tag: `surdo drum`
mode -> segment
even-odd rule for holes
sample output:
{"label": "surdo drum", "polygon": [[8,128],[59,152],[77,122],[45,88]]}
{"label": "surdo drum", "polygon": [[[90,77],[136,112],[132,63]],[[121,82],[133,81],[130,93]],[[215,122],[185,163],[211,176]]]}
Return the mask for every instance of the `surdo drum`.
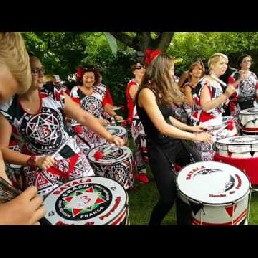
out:
{"label": "surdo drum", "polygon": [[250,183],[245,173],[230,165],[214,161],[201,161],[184,167],[178,175],[177,179],[178,195],[184,203],[188,204],[191,209],[192,218],[190,220],[192,225],[238,225],[247,224],[247,217],[249,208],[250,190]]}
{"label": "surdo drum", "polygon": [[135,163],[132,152],[129,148],[125,146],[119,147],[108,144],[104,144],[93,149],[89,151],[88,155],[88,159],[94,171],[97,176],[101,176],[112,179],[120,184],[127,190],[133,187],[134,180],[133,177],[133,173],[135,169]]}
{"label": "surdo drum", "polygon": [[256,107],[252,108],[245,109],[240,111],[239,117],[241,124],[241,129],[243,134],[254,134],[258,133],[258,108]]}
{"label": "surdo drum", "polygon": [[76,179],[65,184],[56,189],[45,198],[44,203],[47,212],[45,218],[53,225],[125,225],[129,224],[129,210],[128,201],[129,203],[128,195],[121,185],[110,179],[99,177],[86,177],[84,178]]}
{"label": "surdo drum", "polygon": [[249,178],[252,185],[258,184],[258,173],[257,169],[258,165],[258,136],[254,135],[244,135],[240,136],[230,137],[224,139],[218,140],[215,144],[215,149],[216,151],[213,159],[216,161],[220,161],[234,166],[246,173]]}

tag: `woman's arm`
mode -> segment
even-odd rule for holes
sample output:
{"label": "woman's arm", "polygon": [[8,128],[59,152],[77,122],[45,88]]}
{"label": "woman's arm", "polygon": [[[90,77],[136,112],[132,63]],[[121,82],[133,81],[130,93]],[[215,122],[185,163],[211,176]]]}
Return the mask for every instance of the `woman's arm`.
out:
{"label": "woman's arm", "polygon": [[82,125],[86,126],[88,128],[104,138],[110,143],[114,143],[120,146],[120,145],[124,145],[124,143],[123,139],[117,136],[112,136],[101,124],[98,119],[88,112],[82,109],[79,104],[74,102],[67,94],[63,94],[65,95],[65,100],[64,109],[66,116],[67,116],[75,120]]}
{"label": "woman's arm", "polygon": [[188,85],[186,86],[184,86],[184,93],[186,97],[187,101],[187,104],[191,107],[195,106],[194,105],[194,101],[192,95],[192,88]]}
{"label": "woman's arm", "polygon": [[[147,114],[152,122],[156,128],[161,134],[180,139],[183,139],[195,141],[208,141],[212,140],[210,135],[205,133],[195,134],[184,131],[174,126],[167,123],[164,118],[158,106],[157,107],[156,99],[154,93],[150,90],[146,88],[140,92],[139,97],[139,105],[144,108]],[[179,121],[177,122],[181,124]]]}
{"label": "woman's arm", "polygon": [[227,101],[231,94],[230,95],[226,95],[226,93],[221,94],[220,96],[212,100],[211,97],[208,86],[206,85],[205,84],[202,90],[201,89],[200,99],[200,103],[203,111],[208,111],[219,106],[220,105],[226,102],[228,102]]}
{"label": "woman's arm", "polygon": [[0,146],[5,147],[9,146],[11,136],[12,132],[12,129],[11,125],[7,119],[0,113]]}

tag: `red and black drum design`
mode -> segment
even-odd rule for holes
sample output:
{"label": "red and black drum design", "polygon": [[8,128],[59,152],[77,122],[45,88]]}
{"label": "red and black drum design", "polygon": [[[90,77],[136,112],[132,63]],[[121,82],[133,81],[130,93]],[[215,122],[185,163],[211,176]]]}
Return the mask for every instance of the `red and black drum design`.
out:
{"label": "red and black drum design", "polygon": [[127,144],[127,147],[129,143],[128,142],[128,134],[126,128],[121,126],[115,126],[109,125],[111,126],[107,126],[106,129],[111,135],[118,136],[122,138],[124,141],[126,146]]}
{"label": "red and black drum design", "polygon": [[93,149],[89,151],[88,155],[88,159],[94,171],[95,175],[110,178],[122,185],[126,191],[127,190],[133,187],[134,182],[133,175],[135,168],[135,161],[132,152],[129,148],[125,146],[119,147],[108,144],[104,144]]}
{"label": "red and black drum design", "polygon": [[47,212],[45,218],[53,225],[129,225],[129,199],[128,195],[120,184],[111,179],[100,177],[86,177],[84,178],[76,179],[61,186],[48,195],[44,201],[45,207]]}
{"label": "red and black drum design", "polygon": [[244,135],[240,136],[234,136],[219,140],[215,144],[215,154],[213,160],[218,161],[232,165],[245,172],[250,180],[252,185],[258,185],[258,175],[257,171],[258,161],[258,135]]}

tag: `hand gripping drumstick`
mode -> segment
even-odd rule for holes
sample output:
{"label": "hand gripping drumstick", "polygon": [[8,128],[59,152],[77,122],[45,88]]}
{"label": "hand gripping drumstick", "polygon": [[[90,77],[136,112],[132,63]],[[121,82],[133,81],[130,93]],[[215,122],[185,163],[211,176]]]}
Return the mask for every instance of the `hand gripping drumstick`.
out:
{"label": "hand gripping drumstick", "polygon": [[[2,196],[0,196],[0,202],[3,203],[11,200],[18,196],[22,191],[14,187],[7,181],[4,178],[0,177],[0,184],[1,192]],[[51,223],[44,217],[43,217],[38,221],[43,225],[51,225]]]}

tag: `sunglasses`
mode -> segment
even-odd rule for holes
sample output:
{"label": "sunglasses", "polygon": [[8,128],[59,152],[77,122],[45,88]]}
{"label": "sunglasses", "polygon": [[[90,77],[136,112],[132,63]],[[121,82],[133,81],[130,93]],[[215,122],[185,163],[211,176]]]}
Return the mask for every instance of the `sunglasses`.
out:
{"label": "sunglasses", "polygon": [[143,65],[139,65],[141,66],[136,66],[135,69],[139,70],[143,68],[145,68],[145,66]]}
{"label": "sunglasses", "polygon": [[43,67],[39,68],[32,68],[31,71],[32,73],[37,74],[41,73],[45,73],[45,68]]}

